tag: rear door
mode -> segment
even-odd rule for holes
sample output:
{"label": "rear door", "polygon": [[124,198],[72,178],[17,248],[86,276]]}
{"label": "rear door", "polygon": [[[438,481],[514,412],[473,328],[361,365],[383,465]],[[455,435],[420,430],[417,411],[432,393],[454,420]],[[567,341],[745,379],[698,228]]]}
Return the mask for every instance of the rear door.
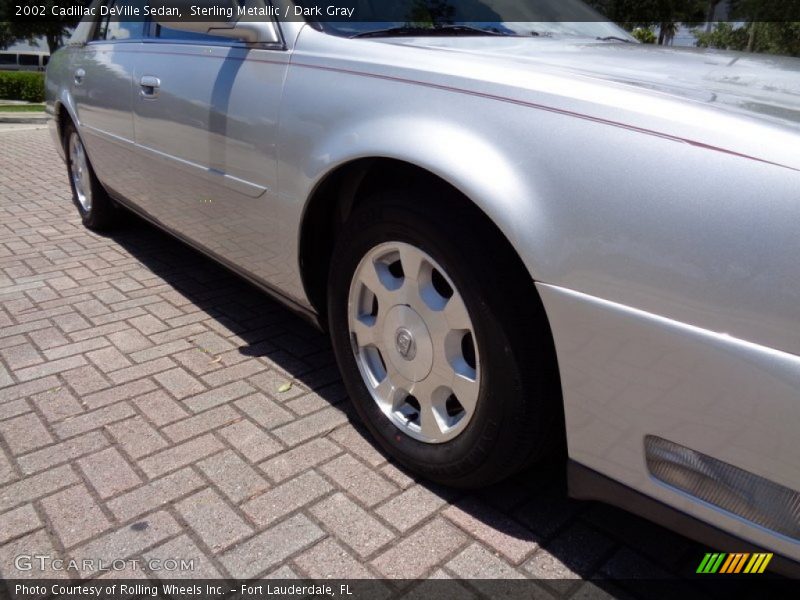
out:
{"label": "rear door", "polygon": [[[120,195],[129,196],[135,193],[138,177],[129,169],[134,143],[132,105],[133,75],[144,32],[144,22],[117,17],[103,17],[95,26],[93,36],[86,45],[75,53],[71,65],[70,83],[82,137],[97,175],[105,186]],[[141,12],[148,0],[109,0],[108,4],[119,8],[138,7]]]}
{"label": "rear door", "polygon": [[269,280],[273,270],[270,261],[273,251],[270,232],[275,230],[274,211],[276,184],[276,141],[280,99],[289,57],[283,45],[252,44],[177,30],[153,23],[135,74],[134,117],[138,160],[146,177],[142,177],[142,194],[136,201],[150,215],[169,229],[258,278]]}

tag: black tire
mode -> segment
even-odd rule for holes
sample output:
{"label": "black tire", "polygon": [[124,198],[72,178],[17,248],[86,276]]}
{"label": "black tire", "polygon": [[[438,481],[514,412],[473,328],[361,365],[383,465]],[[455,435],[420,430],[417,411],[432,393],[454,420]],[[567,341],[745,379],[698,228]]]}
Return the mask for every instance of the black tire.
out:
{"label": "black tire", "polygon": [[63,141],[70,185],[73,197],[73,201],[79,212],[83,223],[87,228],[97,231],[103,231],[111,229],[119,222],[119,210],[97,178],[87,154],[86,163],[88,170],[89,186],[91,190],[91,207],[88,211],[82,206],[78,198],[78,193],[72,174],[72,159],[70,155],[70,142],[71,136],[76,135],[81,142],[80,137],[73,123],[69,120],[65,125],[63,133]]}
{"label": "black tire", "polygon": [[[564,447],[563,411],[555,351],[544,309],[529,274],[509,244],[476,208],[447,189],[429,189],[425,191],[399,190],[378,193],[356,209],[344,226],[334,251],[329,277],[328,316],[334,350],[347,388],[359,415],[385,451],[403,465],[427,479],[453,487],[474,488],[492,484],[545,457],[557,459]],[[475,327],[476,341],[482,361],[479,397],[473,417],[461,434],[446,443],[430,444],[416,440],[399,429],[381,411],[363,381],[351,345],[348,322],[348,297],[352,278],[362,258],[374,247],[388,241],[409,243],[426,252],[444,268],[461,295]]]}

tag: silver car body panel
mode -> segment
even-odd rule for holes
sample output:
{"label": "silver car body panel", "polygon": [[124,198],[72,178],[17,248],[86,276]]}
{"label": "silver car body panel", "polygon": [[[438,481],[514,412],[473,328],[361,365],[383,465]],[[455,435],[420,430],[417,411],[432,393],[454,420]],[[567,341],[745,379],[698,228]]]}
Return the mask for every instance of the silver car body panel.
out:
{"label": "silver car body panel", "polygon": [[797,443],[800,357],[562,288],[538,284],[555,336],[563,387],[569,399],[565,404],[570,458],[669,505],[738,536],[790,557],[798,558],[798,542],[738,518],[660,482],[649,475],[644,462],[643,433],[660,436],[796,490],[800,479],[800,449]]}
{"label": "silver car body panel", "polygon": [[[73,46],[56,53],[48,69],[48,110],[63,106],[78,124],[100,179],[155,221],[309,310],[299,262],[299,239],[307,203],[321,182],[338,168],[362,157],[385,157],[412,163],[445,179],[476,203],[507,237],[538,284],[554,333],[562,379],[571,459],[741,537],[800,560],[800,545],[657,483],[647,472],[643,452],[644,435],[656,434],[800,490],[800,448],[794,442],[800,429],[800,338],[798,334],[800,223],[800,62],[796,60],[557,39],[458,38],[343,39],[294,23],[283,23],[284,49],[133,43],[108,54],[86,78],[85,87],[98,92],[90,102],[75,91],[71,72],[99,45]],[[140,98],[138,77],[159,77],[163,88],[159,98]],[[124,98],[109,99],[109,84],[120,90],[130,80],[130,110]],[[106,131],[109,114],[117,129]]]}

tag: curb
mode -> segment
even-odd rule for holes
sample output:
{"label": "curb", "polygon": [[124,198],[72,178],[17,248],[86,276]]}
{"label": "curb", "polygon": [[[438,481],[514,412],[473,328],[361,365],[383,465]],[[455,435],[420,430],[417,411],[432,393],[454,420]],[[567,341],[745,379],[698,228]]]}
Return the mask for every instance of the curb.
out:
{"label": "curb", "polygon": [[0,123],[25,124],[46,124],[50,118],[49,115],[44,114],[40,115],[36,115],[11,113],[4,113],[0,112]]}

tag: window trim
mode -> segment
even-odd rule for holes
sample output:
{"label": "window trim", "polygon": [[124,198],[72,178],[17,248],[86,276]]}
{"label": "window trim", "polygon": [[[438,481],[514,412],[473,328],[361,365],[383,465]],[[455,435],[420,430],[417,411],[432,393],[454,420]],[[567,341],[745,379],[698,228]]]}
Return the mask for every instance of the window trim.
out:
{"label": "window trim", "polygon": [[[193,46],[231,47],[242,48],[253,48],[269,50],[287,50],[284,34],[279,19],[272,18],[272,22],[277,31],[279,42],[250,43],[239,40],[228,39],[220,36],[217,41],[181,40],[182,39],[166,40],[155,35],[155,29],[159,24],[149,15],[143,20],[143,30],[142,37],[118,40],[96,39],[95,35],[101,21],[97,20],[93,22],[86,45],[107,44],[142,43],[151,44],[175,44]],[[118,0],[102,0],[97,4],[107,6]],[[273,0],[263,0],[265,4],[274,5]]]}

